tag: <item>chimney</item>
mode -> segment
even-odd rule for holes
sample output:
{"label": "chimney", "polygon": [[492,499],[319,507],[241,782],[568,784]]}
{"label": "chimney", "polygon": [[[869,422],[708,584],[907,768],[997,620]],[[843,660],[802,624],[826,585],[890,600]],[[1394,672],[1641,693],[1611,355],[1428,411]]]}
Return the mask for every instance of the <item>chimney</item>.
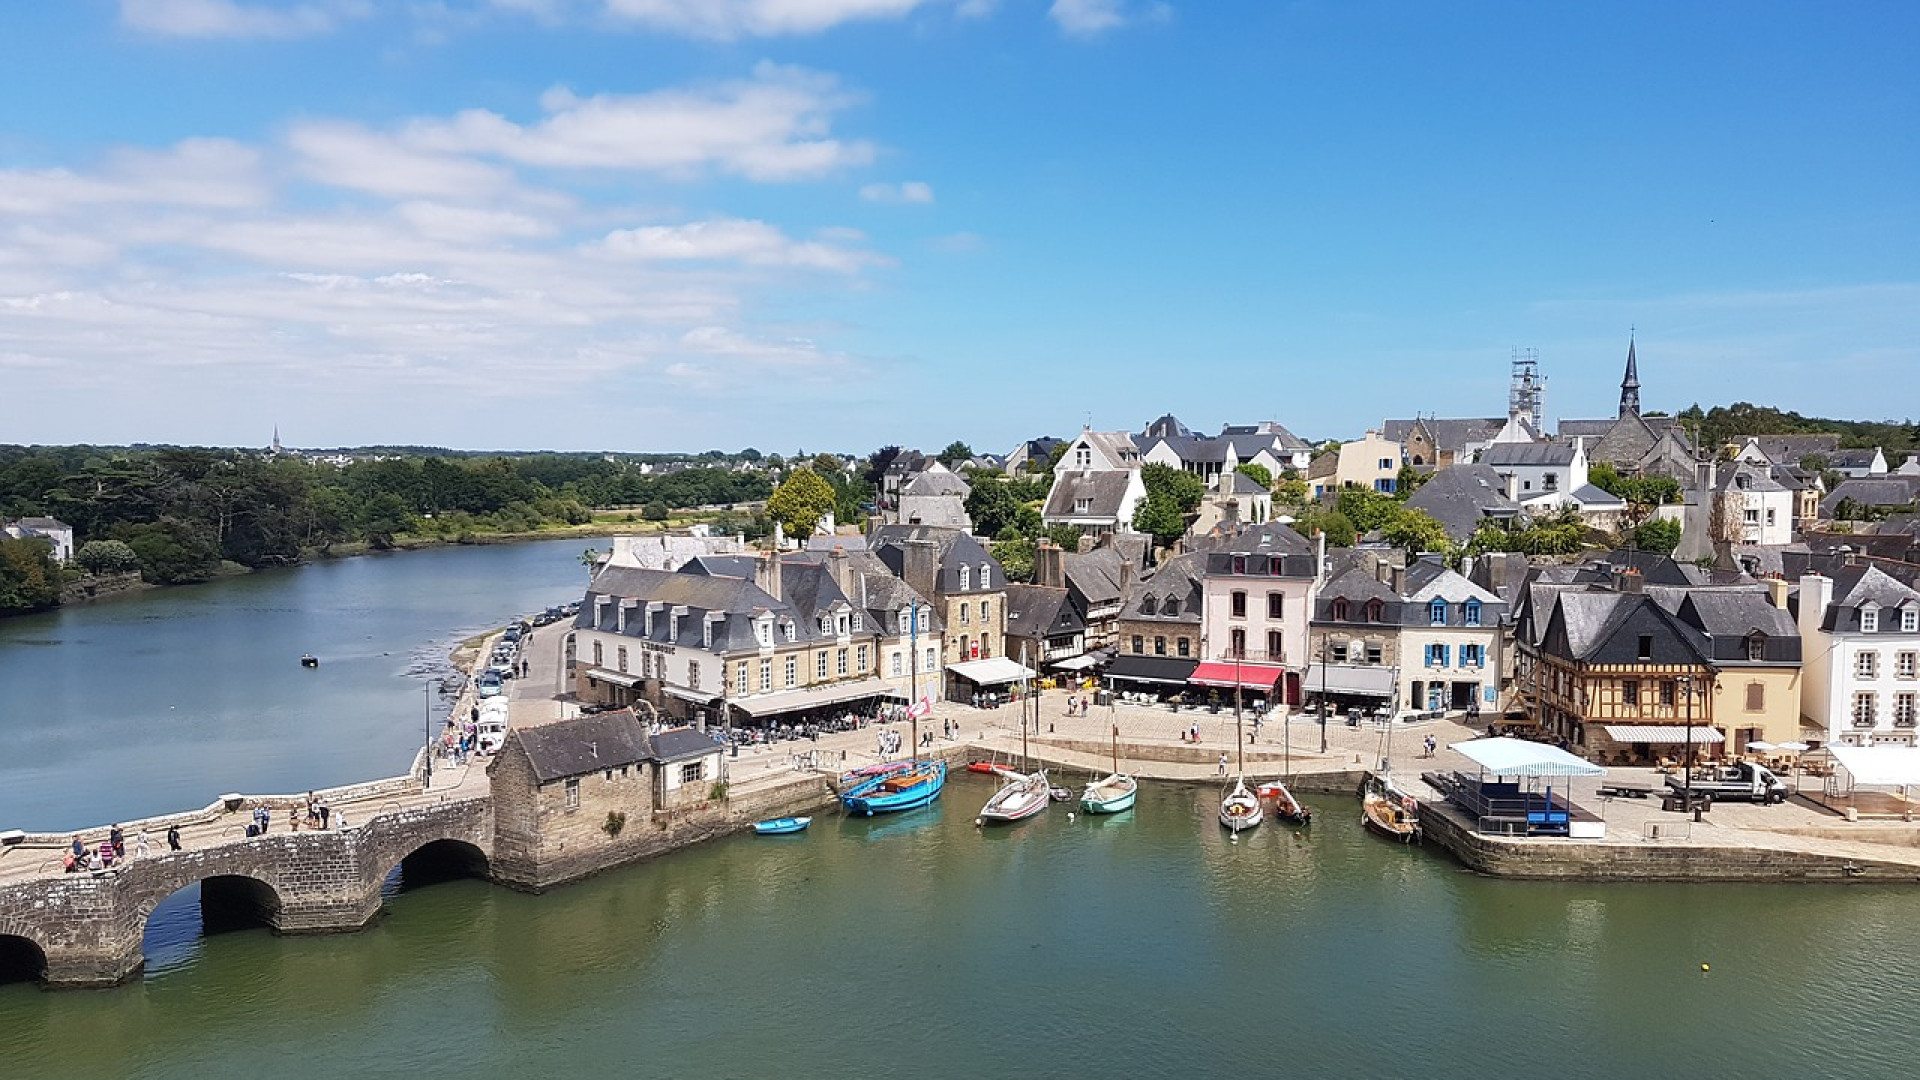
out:
{"label": "chimney", "polygon": [[925,598],[931,600],[937,593],[939,558],[937,544],[927,540],[908,540],[899,545],[902,555],[901,576],[908,586]]}
{"label": "chimney", "polygon": [[1316,542],[1316,570],[1315,577],[1317,583],[1324,583],[1326,579],[1326,536],[1324,530],[1317,530],[1315,534]]}
{"label": "chimney", "polygon": [[1625,594],[1642,594],[1644,590],[1644,577],[1641,571],[1633,567],[1626,567],[1615,570],[1613,585],[1616,591]]}
{"label": "chimney", "polygon": [[1765,582],[1770,603],[1778,609],[1786,610],[1788,606],[1789,584],[1784,578],[1778,577],[1767,578]]}
{"label": "chimney", "polygon": [[1404,597],[1406,593],[1406,567],[1399,565],[1391,565],[1389,587],[1394,594]]}
{"label": "chimney", "polygon": [[755,560],[754,585],[777,601],[782,600],[780,563],[778,553],[764,553]]}
{"label": "chimney", "polygon": [[1833,585],[1832,580],[1816,573],[1802,574],[1799,585],[1799,609],[1797,621],[1804,649],[1808,648],[1813,634],[1823,623],[1826,609],[1832,601]]}
{"label": "chimney", "polygon": [[842,593],[851,601],[859,601],[852,580],[849,560],[843,546],[835,545],[828,556],[828,567],[833,580]]}
{"label": "chimney", "polygon": [[1519,482],[1517,474],[1510,473],[1503,476],[1505,484],[1505,494],[1508,500],[1519,502]]}
{"label": "chimney", "polygon": [[1375,575],[1380,585],[1392,587],[1393,579],[1391,567],[1386,559],[1375,556]]}
{"label": "chimney", "polygon": [[1065,587],[1064,564],[1064,550],[1055,545],[1049,540],[1042,538],[1036,546],[1034,560],[1034,580],[1037,585],[1059,588]]}

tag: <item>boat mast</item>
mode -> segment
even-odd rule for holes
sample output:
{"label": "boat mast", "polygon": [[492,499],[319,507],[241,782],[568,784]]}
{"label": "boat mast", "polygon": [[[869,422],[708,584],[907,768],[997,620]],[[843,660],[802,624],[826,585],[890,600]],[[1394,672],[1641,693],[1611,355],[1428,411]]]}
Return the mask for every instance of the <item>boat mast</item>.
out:
{"label": "boat mast", "polygon": [[910,702],[908,711],[915,750],[913,756],[917,756],[919,746],[917,734],[917,714],[919,702],[917,691],[917,626],[920,607],[919,601],[916,597],[910,604],[910,654],[909,659],[910,681]]}
{"label": "boat mast", "polygon": [[[1023,674],[1022,681],[1027,687],[1020,704],[1020,720],[1022,735],[1022,771],[1031,772],[1031,759],[1028,747],[1027,724],[1028,699],[1034,697],[1031,685]],[[1023,640],[1021,647],[1021,669],[1026,670],[1028,657],[1026,644]],[[1033,702],[1037,722],[1037,699]]]}

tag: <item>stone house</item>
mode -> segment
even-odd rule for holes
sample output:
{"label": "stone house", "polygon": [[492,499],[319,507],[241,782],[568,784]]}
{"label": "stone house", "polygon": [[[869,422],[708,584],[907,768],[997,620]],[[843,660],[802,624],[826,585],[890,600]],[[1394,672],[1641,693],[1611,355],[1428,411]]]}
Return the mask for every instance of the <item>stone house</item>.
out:
{"label": "stone house", "polygon": [[1804,573],[1792,605],[1806,658],[1802,684],[1801,711],[1809,723],[1824,730],[1826,742],[1843,745],[1915,745],[1920,715],[1920,593],[1874,566],[1846,565],[1828,575]]}
{"label": "stone house", "polygon": [[962,530],[930,526],[881,525],[869,532],[868,549],[891,573],[932,604],[938,625],[942,628],[942,666],[1005,655],[1007,575],[979,540]]}
{"label": "stone house", "polygon": [[911,477],[900,489],[895,517],[900,524],[929,525],[972,531],[972,523],[964,505],[971,489],[967,481],[936,461],[930,463],[927,469]]}
{"label": "stone house", "polygon": [[1777,745],[1801,738],[1802,640],[1793,617],[1786,609],[1789,591],[1786,581],[1776,578],[1759,587],[1719,587],[1672,590],[1649,587],[1648,592],[1703,636],[1713,669],[1712,697],[1716,722],[1736,753],[1745,752],[1749,742],[1763,741]]}
{"label": "stone house", "polygon": [[1304,470],[1311,461],[1311,447],[1283,426],[1272,421],[1248,425],[1224,425],[1219,436],[1197,436],[1169,415],[1154,423],[1134,441],[1141,448],[1140,461],[1161,464],[1197,475],[1211,484],[1220,477],[1234,473],[1241,465],[1258,464],[1276,477],[1286,470]]}
{"label": "stone house", "polygon": [[1507,422],[1505,418],[1440,419],[1432,417],[1416,417],[1410,420],[1385,420],[1382,426],[1382,434],[1385,438],[1402,444],[1407,463],[1416,469],[1425,471],[1473,461],[1501,433]]}
{"label": "stone house", "polygon": [[1124,537],[1110,533],[1097,548],[1087,552],[1068,552],[1043,539],[1035,547],[1034,584],[1066,589],[1085,623],[1085,648],[1089,651],[1113,646],[1118,636],[1118,624],[1126,593],[1137,576],[1136,569],[1147,545],[1125,543],[1128,539],[1146,541],[1145,537]]}
{"label": "stone house", "polygon": [[508,884],[537,889],[584,876],[670,847],[666,833],[676,814],[699,810],[714,799],[715,785],[724,780],[724,758],[715,740],[689,728],[665,729],[649,735],[631,711],[584,715],[539,726],[510,729],[501,749],[487,765],[493,803],[495,844],[491,867],[496,879]]}
{"label": "stone house", "polygon": [[1149,689],[1162,694],[1184,691],[1199,659],[1202,632],[1204,552],[1190,552],[1176,556],[1161,565],[1150,575],[1129,583],[1115,626],[1117,654],[1106,673],[1115,685],[1129,689]]}
{"label": "stone house", "polygon": [[1503,661],[1503,629],[1506,622],[1506,600],[1429,557],[1403,569],[1380,561],[1372,570],[1360,565],[1335,576],[1320,588],[1315,604],[1310,642],[1315,665],[1309,670],[1303,692],[1322,696],[1334,704],[1428,711],[1497,711],[1506,677]]}

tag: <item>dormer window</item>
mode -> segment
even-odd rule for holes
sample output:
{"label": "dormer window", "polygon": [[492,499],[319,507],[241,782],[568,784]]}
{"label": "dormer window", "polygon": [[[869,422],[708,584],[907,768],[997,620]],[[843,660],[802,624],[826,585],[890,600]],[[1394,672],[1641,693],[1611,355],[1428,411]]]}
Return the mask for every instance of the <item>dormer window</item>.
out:
{"label": "dormer window", "polygon": [[1180,603],[1177,597],[1170,595],[1166,600],[1163,606],[1163,614],[1170,617],[1179,615],[1180,610]]}
{"label": "dormer window", "polygon": [[991,588],[991,564],[982,564],[979,569],[979,586],[982,590]]}
{"label": "dormer window", "polygon": [[1751,477],[1743,473],[1735,476],[1735,486],[1740,490],[1745,491],[1751,489]]}
{"label": "dormer window", "polygon": [[849,634],[850,621],[849,617],[843,614],[837,617],[835,629],[837,636],[845,637]]}
{"label": "dormer window", "polygon": [[1444,600],[1435,598],[1429,605],[1429,612],[1430,624],[1434,626],[1442,626],[1446,625],[1447,604]]}
{"label": "dormer window", "polygon": [[1364,610],[1364,621],[1371,623],[1382,622],[1383,602],[1376,598],[1368,600]]}
{"label": "dormer window", "polygon": [[1481,625],[1482,615],[1482,604],[1477,598],[1470,598],[1463,605],[1463,622],[1465,626],[1477,627]]}
{"label": "dormer window", "polygon": [[756,620],[755,629],[756,639],[758,644],[763,647],[769,647],[772,643],[772,620],[768,618]]}
{"label": "dormer window", "polygon": [[1090,469],[1092,464],[1092,453],[1090,448],[1086,446],[1080,446],[1075,448],[1075,467],[1082,469]]}
{"label": "dormer window", "polygon": [[970,589],[972,577],[971,567],[963,565],[959,569],[959,589],[963,591]]}
{"label": "dormer window", "polygon": [[1901,610],[1901,632],[1910,634],[1920,632],[1920,609],[1908,608]]}
{"label": "dormer window", "polygon": [[1231,573],[1238,575],[1246,574],[1246,555],[1235,554],[1231,558]]}
{"label": "dormer window", "polygon": [[1143,599],[1141,607],[1141,614],[1150,616],[1157,614],[1157,602],[1155,597],[1150,594]]}
{"label": "dormer window", "polygon": [[831,616],[823,615],[818,618],[818,624],[819,632],[824,635],[832,633]]}
{"label": "dormer window", "polygon": [[1074,513],[1082,515],[1090,514],[1092,510],[1092,501],[1090,497],[1081,497],[1075,499],[1074,506]]}
{"label": "dormer window", "polygon": [[1753,662],[1763,661],[1765,657],[1766,635],[1758,631],[1749,635],[1746,640],[1746,657],[1748,661]]}
{"label": "dormer window", "polygon": [[861,614],[857,612],[851,616],[851,629],[853,633],[862,633],[864,620]]}
{"label": "dormer window", "polygon": [[1282,557],[1278,556],[1269,556],[1268,572],[1270,576],[1283,576],[1284,563]]}
{"label": "dormer window", "polygon": [[1860,628],[1862,632],[1869,633],[1879,632],[1879,612],[1877,606],[1870,606],[1860,609]]}
{"label": "dormer window", "polygon": [[796,624],[791,620],[786,620],[782,622],[783,630],[783,634],[785,641],[790,643],[796,640]]}
{"label": "dormer window", "polygon": [[1335,597],[1331,603],[1331,618],[1336,621],[1346,621],[1349,617],[1349,603],[1344,597]]}

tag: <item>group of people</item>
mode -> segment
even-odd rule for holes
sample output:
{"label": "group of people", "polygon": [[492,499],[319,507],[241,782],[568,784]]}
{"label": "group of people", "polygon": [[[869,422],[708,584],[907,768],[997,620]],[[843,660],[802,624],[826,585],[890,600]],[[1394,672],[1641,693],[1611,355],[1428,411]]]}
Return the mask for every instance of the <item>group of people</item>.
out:
{"label": "group of people", "polygon": [[[67,873],[108,870],[125,863],[129,859],[125,832],[119,824],[113,824],[106,839],[91,847],[84,843],[79,833],[73,835],[68,849],[63,856],[63,871]],[[133,857],[144,857],[151,853],[147,834],[144,828],[136,833],[133,845]],[[166,839],[170,851],[179,851],[182,847],[178,824],[172,824],[167,828]]]}
{"label": "group of people", "polygon": [[[304,806],[289,807],[287,821],[289,831],[298,832],[303,826],[311,831],[346,827],[345,815],[337,812],[328,804],[316,798],[313,792],[308,792]],[[257,805],[250,813],[250,820],[246,827],[246,836],[250,838],[268,835],[273,815],[269,808]]]}
{"label": "group of people", "polygon": [[902,743],[900,731],[891,729],[883,729],[877,733],[878,751],[883,761],[899,753]]}
{"label": "group of people", "polygon": [[479,750],[477,723],[479,710],[476,705],[470,718],[457,723],[450,717],[444,726],[441,739],[442,753],[455,765],[462,765]]}

